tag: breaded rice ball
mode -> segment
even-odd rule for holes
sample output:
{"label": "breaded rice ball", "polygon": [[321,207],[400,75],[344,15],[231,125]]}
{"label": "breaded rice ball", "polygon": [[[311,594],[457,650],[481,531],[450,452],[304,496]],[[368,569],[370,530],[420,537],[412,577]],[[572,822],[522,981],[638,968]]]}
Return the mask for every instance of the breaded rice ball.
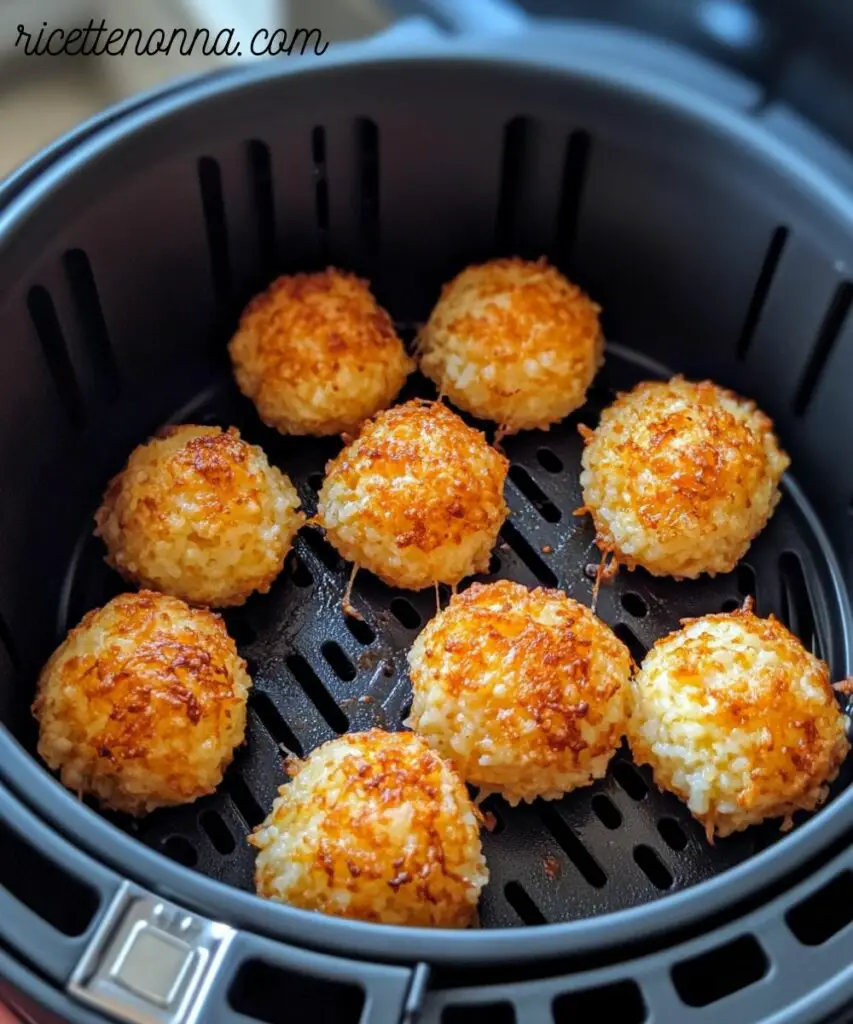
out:
{"label": "breaded rice ball", "polygon": [[292,768],[293,780],[281,787],[269,816],[248,840],[260,850],[256,863],[256,889],[260,896],[293,906],[336,916],[386,924],[427,927],[464,928],[472,923],[488,873],[481,848],[478,815],[460,778],[423,740],[411,733],[390,733],[375,729],[330,740]]}
{"label": "breaded rice ball", "polygon": [[33,712],[40,725],[38,752],[69,790],[95,797],[103,808],[139,816],[158,808],[189,803],[215,790],[245,734],[247,697],[252,684],[245,665],[219,616],[205,609],[193,609],[179,599],[148,591],[119,595],[102,608],[89,612],[53,654],[40,675]]}
{"label": "breaded rice ball", "polygon": [[289,478],[269,463],[263,450],[242,440],[237,429],[187,425],[174,427],[134,450],[124,470],[112,480],[96,517],[96,533],[106,543],[108,563],[128,581],[175,596],[197,605],[224,607],[242,604],[255,591],[266,593],[280,572],[295,535],[304,522],[297,493]]}
{"label": "breaded rice ball", "polygon": [[387,312],[376,303],[367,282],[349,273],[330,268],[320,273],[281,276],[247,305],[229,348],[238,387],[255,405],[263,422],[285,434],[322,436],[354,431],[362,422],[393,402],[415,365],[408,356]]}
{"label": "breaded rice ball", "polygon": [[499,259],[467,268],[445,286],[418,340],[421,369],[456,406],[476,416],[498,423],[506,435],[533,428],[546,429],[584,404],[587,390],[603,360],[603,337],[599,322],[600,307],[543,259],[533,262],[513,258]]}
{"label": "breaded rice ball", "polygon": [[681,797],[697,820],[705,826],[709,842],[770,818],[783,817],[783,829],[790,828],[792,815],[799,810],[812,811],[824,801],[850,746],[846,734],[848,723],[833,694],[827,665],[814,656],[777,620],[757,618],[748,606],[731,614],[712,614],[684,621],[683,628],[656,642],[631,685],[628,736],[635,761],[652,766],[656,785]]}
{"label": "breaded rice ball", "polygon": [[556,590],[533,589],[505,580],[485,585],[475,584],[451,599],[449,606],[435,617],[418,636],[408,655],[414,702],[407,724],[453,764],[467,782],[502,795],[512,805],[538,798],[553,799],[603,776],[625,733],[627,688],[633,664],[628,649],[589,609]]}
{"label": "breaded rice ball", "polygon": [[780,497],[779,481],[791,462],[779,446],[770,419],[747,400],[708,381],[694,383],[677,376],[669,381],[646,381],[618,397],[603,413],[597,429],[581,428],[586,441],[582,459],[583,510],[593,515],[599,549],[631,569],[641,566],[653,575],[687,578],[731,572],[769,520]]}
{"label": "breaded rice ball", "polygon": [[466,576],[487,570],[492,549],[508,511],[502,491],[508,468],[507,459],[442,403],[414,400],[384,412],[363,426],[359,436],[331,461],[319,495],[317,521],[325,530],[327,537],[344,558],[375,574],[390,586],[419,590],[440,582],[453,585]]}

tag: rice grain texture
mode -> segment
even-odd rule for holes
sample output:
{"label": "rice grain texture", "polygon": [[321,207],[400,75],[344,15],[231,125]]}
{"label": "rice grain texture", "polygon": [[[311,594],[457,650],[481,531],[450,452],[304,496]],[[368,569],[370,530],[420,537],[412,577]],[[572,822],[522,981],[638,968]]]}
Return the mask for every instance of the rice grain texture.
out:
{"label": "rice grain texture", "polygon": [[473,785],[502,794],[511,805],[540,798],[556,799],[603,776],[625,732],[627,687],[633,664],[626,646],[589,609],[557,590],[533,589],[505,580],[489,584],[473,584],[459,595],[424,628],[411,648],[409,660],[414,699],[407,725],[419,733]]}
{"label": "rice grain texture", "polygon": [[241,391],[254,403],[263,422],[285,434],[322,436],[354,431],[365,420],[393,402],[414,367],[386,311],[377,304],[367,282],[351,274],[330,267],[321,273],[281,276],[247,305],[229,348],[236,380]]}
{"label": "rice grain texture", "polygon": [[186,425],[171,428],[133,451],[123,471],[111,481],[96,517],[96,531],[107,547],[109,564],[128,581],[181,598],[193,604],[217,607],[240,605],[254,592],[266,593],[282,569],[294,537],[304,521],[296,491],[289,478],[269,463],[263,450],[242,440],[237,429]]}
{"label": "rice grain texture", "polygon": [[461,780],[445,762],[418,737],[408,732],[390,733],[377,729],[349,734],[324,744],[291,769],[295,777],[281,788],[268,818],[255,831],[249,840],[259,851],[256,863],[256,887],[260,897],[335,916],[385,924],[427,927],[464,928],[474,921],[479,895],[489,876],[480,846],[480,819]]}
{"label": "rice grain texture", "polygon": [[641,566],[655,576],[670,576],[681,579],[729,572],[737,565],[769,520],[780,498],[779,483],[791,460],[780,448],[770,420],[751,402],[708,381],[694,383],[677,376],[669,381],[644,381],[604,410],[596,430],[582,429],[586,441],[580,478],[585,510],[593,517],[599,549],[630,569]]}
{"label": "rice grain texture", "polygon": [[52,770],[58,771],[63,784],[76,793],[94,796],[103,808],[139,816],[158,808],[189,803],[216,790],[236,748],[244,741],[247,697],[252,684],[245,665],[218,614],[190,607],[181,600],[145,590],[137,594],[123,594],[85,616],[60,645],[42,670],[33,711],[40,725],[38,752]]}
{"label": "rice grain texture", "polygon": [[497,422],[505,435],[535,428],[546,429],[581,406],[603,359],[603,337],[599,321],[600,307],[543,258],[535,262],[510,257],[468,267],[443,287],[440,298],[418,338],[421,370],[454,405],[478,417]]}
{"label": "rice grain texture", "polygon": [[848,723],[833,694],[827,665],[809,652],[776,618],[758,618],[748,607],[730,614],[713,614],[685,621],[681,629],[656,642],[631,685],[628,736],[635,761],[651,766],[657,786],[682,798],[696,819],[703,824],[710,842],[770,818],[782,818],[782,829],[790,828],[795,811],[812,811],[823,803],[850,746],[846,734]]}
{"label": "rice grain texture", "polygon": [[319,495],[317,521],[342,557],[371,572],[391,586],[417,590],[442,582],[452,586],[468,575],[487,571],[493,546],[508,511],[502,492],[508,467],[507,459],[442,403],[414,400],[377,415],[330,464]]}

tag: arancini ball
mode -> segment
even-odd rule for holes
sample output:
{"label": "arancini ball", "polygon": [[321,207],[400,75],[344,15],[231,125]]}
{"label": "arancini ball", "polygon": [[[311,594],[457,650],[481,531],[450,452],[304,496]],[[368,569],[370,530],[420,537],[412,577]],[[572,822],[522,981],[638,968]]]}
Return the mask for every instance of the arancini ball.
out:
{"label": "arancini ball", "polygon": [[633,662],[626,646],[590,610],[558,590],[529,589],[517,583],[504,580],[485,585],[476,583],[452,598],[448,606],[430,621],[415,641],[408,656],[414,701],[406,723],[454,766],[466,782],[502,795],[512,805],[538,798],[556,799],[603,776],[624,735],[627,692]]}
{"label": "arancini ball", "polygon": [[822,804],[850,747],[846,733],[848,723],[834,696],[827,665],[812,654],[776,618],[758,618],[748,606],[739,611],[685,620],[681,629],[659,640],[649,653],[630,687],[628,737],[635,762],[651,765],[657,786],[682,798],[696,819],[704,825],[710,842],[770,818],[783,817],[783,829],[791,827],[791,816],[798,810],[810,811]]}
{"label": "arancini ball", "polygon": [[386,311],[377,304],[366,281],[331,267],[323,272],[279,277],[246,307],[229,349],[239,389],[253,402],[263,422],[284,434],[322,436],[354,431],[367,418],[392,404],[414,367]]}
{"label": "arancini ball", "polygon": [[153,592],[123,593],[101,608],[88,613],[59,646],[41,672],[33,712],[39,723],[38,753],[72,792],[93,796],[103,808],[138,816],[162,807],[189,803],[215,790],[245,735],[247,697],[252,684],[245,665],[219,616],[206,609],[193,609],[180,599]]}
{"label": "arancini ball", "polygon": [[128,581],[184,599],[192,604],[220,607],[240,605],[254,592],[266,593],[282,569],[294,537],[304,521],[296,490],[288,477],[270,465],[263,450],[242,440],[236,428],[184,425],[171,428],[133,451],[123,471],[111,481],[96,517],[96,533],[107,546],[107,561]]}
{"label": "arancini ball", "polygon": [[709,381],[691,382],[677,376],[669,381],[645,381],[617,398],[603,413],[596,429],[583,428],[585,442],[580,479],[585,511],[593,516],[597,543],[602,552],[631,569],[641,566],[653,575],[693,579],[704,573],[711,575],[732,571],[769,520],[780,498],[779,483],[791,460],[780,448],[770,419],[747,400]]}
{"label": "arancini ball", "polygon": [[327,467],[327,474],[320,491],[316,521],[343,558],[375,574],[390,586],[419,590],[442,582],[453,586],[466,576],[487,570],[492,549],[508,512],[503,493],[508,466],[507,459],[442,403],[414,400],[384,412],[364,425],[360,433]]}
{"label": "arancini ball", "polygon": [[348,734],[325,743],[290,770],[296,775],[281,788],[270,814],[248,840],[260,851],[256,861],[256,888],[259,896],[307,910],[381,924],[462,929],[474,921],[479,895],[489,877],[480,842],[480,819],[459,776],[421,739],[410,732],[390,733],[374,728],[368,732]]}
{"label": "arancini ball", "polygon": [[544,259],[533,262],[511,257],[468,267],[446,285],[418,339],[421,371],[458,407],[478,417],[496,422],[505,435],[535,428],[546,429],[584,404],[588,389],[603,360],[603,337],[599,321],[600,307]]}

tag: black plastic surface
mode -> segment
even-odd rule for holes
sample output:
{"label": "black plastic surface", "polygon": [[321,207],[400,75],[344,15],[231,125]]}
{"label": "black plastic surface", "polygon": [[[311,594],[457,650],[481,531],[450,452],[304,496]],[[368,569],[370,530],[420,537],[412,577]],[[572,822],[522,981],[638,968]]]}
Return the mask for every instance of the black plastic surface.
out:
{"label": "black plastic surface", "polygon": [[[435,593],[392,590],[364,571],[357,578],[352,599],[364,622],[345,616],[339,606],[350,570],[316,529],[303,529],[283,574],[268,595],[254,595],[244,607],[225,612],[225,620],[249,664],[255,687],[250,703],[248,739],[218,793],[186,808],[158,812],[141,821],[112,819],[154,848],[223,882],[253,891],[253,854],[245,835],[264,818],[279,786],[286,781],[282,758],[289,750],[301,756],[339,733],[376,726],[399,730],[411,703],[405,656],[420,628],[436,611]],[[605,780],[556,802],[511,808],[495,796],[482,805],[495,816],[495,828],[483,838],[492,879],[481,900],[480,923],[484,928],[579,919],[657,899],[728,868],[779,838],[777,822],[710,845],[679,800],[657,792],[646,769],[636,769],[624,751]],[[832,593],[832,573],[799,505],[796,488],[789,486],[774,518],[735,572],[715,579],[678,583],[627,570],[600,592],[598,611],[641,661],[646,649],[686,616],[730,609],[754,593],[760,614],[776,613],[840,674],[844,666],[843,613]],[[572,515],[582,503],[578,480],[581,444],[578,423],[595,424],[602,403],[658,369],[620,347],[612,347],[586,407],[548,432],[531,432],[505,440],[511,464],[506,492],[511,511],[486,580],[507,577],[532,586],[557,586],[588,605],[598,553],[590,520]],[[306,511],[313,515],[326,461],[342,446],[338,440],[285,439],[261,424],[252,408],[229,380],[180,412],[181,421],[235,425],[295,481]],[[103,561],[103,549],[86,520],[61,615],[60,635],[124,586]],[[432,396],[428,383],[415,376],[406,393]]]}

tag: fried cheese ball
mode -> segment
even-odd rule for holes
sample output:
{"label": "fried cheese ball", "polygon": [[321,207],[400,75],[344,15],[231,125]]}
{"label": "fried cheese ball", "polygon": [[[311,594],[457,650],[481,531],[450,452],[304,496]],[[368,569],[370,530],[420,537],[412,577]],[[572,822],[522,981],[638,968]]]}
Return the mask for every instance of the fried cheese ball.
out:
{"label": "fried cheese ball", "polygon": [[580,478],[585,510],[593,517],[599,549],[631,569],[641,566],[653,575],[687,578],[731,572],[769,520],[780,498],[779,481],[791,462],[779,446],[770,419],[747,400],[708,381],[694,383],[677,376],[669,381],[645,381],[617,398],[602,414],[597,429],[581,428],[586,441]]}
{"label": "fried cheese ball", "polygon": [[123,471],[111,481],[96,517],[96,533],[107,545],[107,562],[128,581],[182,598],[193,604],[220,607],[240,605],[255,591],[266,593],[282,569],[294,537],[304,521],[296,490],[288,477],[269,464],[263,450],[242,440],[237,429],[187,425],[173,427],[133,451]]}
{"label": "fried cheese ball", "polygon": [[219,616],[205,609],[193,609],[179,599],[149,591],[120,595],[101,608],[88,613],[59,646],[41,672],[33,712],[39,723],[38,753],[71,791],[94,796],[103,808],[140,816],[157,808],[189,803],[216,790],[236,748],[244,741],[247,697],[252,684],[245,665]]}
{"label": "fried cheese ball", "polygon": [[301,908],[336,916],[386,924],[427,927],[464,928],[473,922],[480,893],[489,878],[481,847],[478,816],[465,787],[453,769],[412,732],[390,733],[374,729],[339,737],[322,745],[295,768],[295,778],[281,788],[269,816],[248,840],[260,851],[256,863],[256,886],[259,896]]}
{"label": "fried cheese ball", "polygon": [[627,647],[589,609],[557,590],[531,589],[505,579],[490,585],[475,584],[452,598],[448,607],[431,620],[415,641],[408,656],[414,701],[407,724],[453,764],[467,783],[501,794],[512,805],[538,798],[553,799],[602,777],[625,732],[627,688],[633,664]]}
{"label": "fried cheese ball", "polygon": [[327,537],[345,559],[369,570],[389,585],[418,591],[439,582],[454,585],[466,576],[487,570],[492,549],[508,511],[502,491],[508,468],[507,459],[442,403],[414,400],[384,412],[364,425],[358,437],[330,462],[319,496],[316,522],[325,529]]}
{"label": "fried cheese ball", "polygon": [[630,686],[628,738],[635,761],[652,766],[656,785],[679,796],[705,828],[709,841],[744,829],[769,818],[783,817],[782,829],[791,828],[791,816],[798,810],[812,811],[826,800],[829,786],[850,748],[846,733],[848,723],[833,694],[827,665],[810,653],[778,620],[758,618],[748,605],[742,610],[685,620],[683,628],[656,642]]}
{"label": "fried cheese ball", "polygon": [[544,260],[532,262],[510,257],[468,267],[444,287],[439,300],[419,336],[420,368],[456,406],[478,417],[497,422],[505,435],[535,428],[546,429],[584,404],[586,393],[603,360],[603,337],[599,321],[600,307]]}
{"label": "fried cheese ball", "polygon": [[281,276],[250,302],[228,347],[239,389],[254,403],[263,422],[285,434],[322,436],[354,431],[363,421],[392,403],[415,366],[397,335],[388,313],[377,304],[367,282],[349,273],[330,268],[320,273]]}

